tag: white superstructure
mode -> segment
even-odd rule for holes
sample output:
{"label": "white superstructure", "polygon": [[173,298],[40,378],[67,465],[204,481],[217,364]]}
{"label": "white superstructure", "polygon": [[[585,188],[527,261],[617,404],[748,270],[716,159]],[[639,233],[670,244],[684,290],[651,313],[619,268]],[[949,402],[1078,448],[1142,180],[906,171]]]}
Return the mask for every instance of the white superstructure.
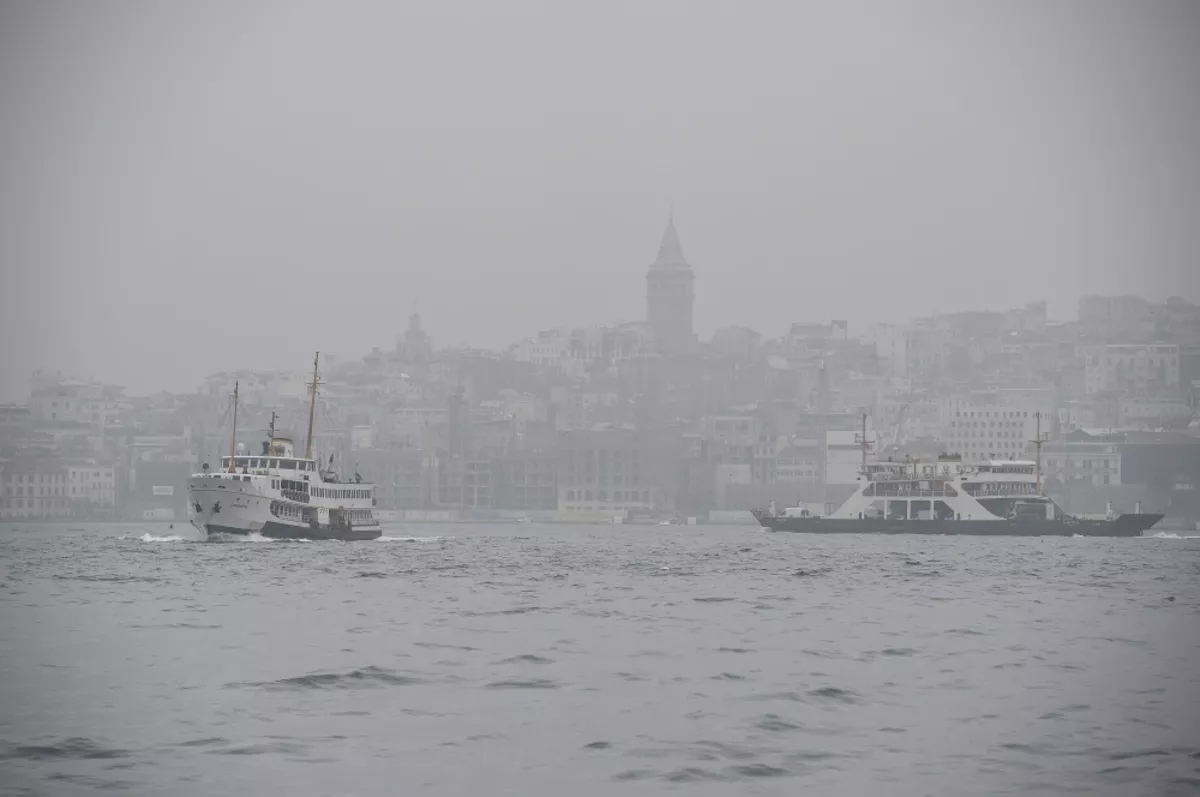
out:
{"label": "white superstructure", "polygon": [[306,449],[304,456],[297,456],[291,439],[275,435],[274,413],[268,438],[257,456],[245,455],[236,442],[238,390],[236,383],[233,394],[233,432],[230,456],[222,457],[219,469],[211,470],[206,462],[203,471],[192,476],[188,483],[191,523],[206,534],[261,534],[268,537],[349,540],[378,538],[383,532],[372,511],[375,503],[374,484],[364,483],[356,474],[354,482],[341,482],[332,468],[322,470],[319,461],[310,455],[317,390],[320,383],[315,357]]}
{"label": "white superstructure", "polygon": [[260,533],[270,536],[304,537],[308,532],[317,532],[319,536],[341,536],[342,531],[358,537],[360,533],[379,531],[380,527],[373,514],[374,484],[337,481],[332,471],[321,471],[317,460],[295,456],[292,440],[276,437],[264,445],[265,451],[257,456],[221,457],[221,468],[194,474],[189,481],[189,497],[193,512],[193,525],[207,533]]}
{"label": "white superstructure", "polygon": [[[964,520],[994,521],[1009,519],[1019,514],[1035,513],[1048,519],[1057,518],[1062,512],[1053,502],[1040,494],[1036,462],[1021,460],[994,460],[977,464],[965,464],[958,457],[940,459],[932,464],[880,462],[865,464],[860,468],[859,487],[853,495],[827,517],[831,519]],[[785,510],[783,515],[793,517],[810,517],[809,509],[796,507]]]}

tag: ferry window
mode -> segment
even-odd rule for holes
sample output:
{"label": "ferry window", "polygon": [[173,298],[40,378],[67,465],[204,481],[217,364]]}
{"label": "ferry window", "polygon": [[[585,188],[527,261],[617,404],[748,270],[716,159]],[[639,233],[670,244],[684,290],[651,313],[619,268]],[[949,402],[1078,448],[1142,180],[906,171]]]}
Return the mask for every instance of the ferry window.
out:
{"label": "ferry window", "polygon": [[281,468],[284,469],[294,470],[296,467],[296,460],[281,460]]}
{"label": "ferry window", "polygon": [[269,467],[275,469],[279,468],[279,459],[271,459],[269,462]]}

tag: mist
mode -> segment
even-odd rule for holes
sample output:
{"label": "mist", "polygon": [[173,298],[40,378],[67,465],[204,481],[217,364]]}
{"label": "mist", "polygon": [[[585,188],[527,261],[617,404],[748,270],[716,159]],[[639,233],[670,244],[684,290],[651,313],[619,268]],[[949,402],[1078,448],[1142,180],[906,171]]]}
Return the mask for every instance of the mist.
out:
{"label": "mist", "polygon": [[794,321],[846,318],[855,326],[964,309],[999,309],[1045,298],[1052,316],[1071,317],[1081,293],[1198,297],[1200,96],[1195,92],[1200,8],[1193,4],[1005,3],[611,3],[591,8],[524,1],[436,6],[393,3],[9,4],[0,13],[0,260],[3,264],[1,399],[23,398],[31,370],[59,370],[118,383],[134,391],[191,390],[211,371],[303,364],[315,349],[357,355],[375,345],[390,346],[415,311],[439,344],[501,348],[548,327],[641,319],[645,276],[670,208],[696,276],[696,329],[701,339],[735,323],[777,337]]}

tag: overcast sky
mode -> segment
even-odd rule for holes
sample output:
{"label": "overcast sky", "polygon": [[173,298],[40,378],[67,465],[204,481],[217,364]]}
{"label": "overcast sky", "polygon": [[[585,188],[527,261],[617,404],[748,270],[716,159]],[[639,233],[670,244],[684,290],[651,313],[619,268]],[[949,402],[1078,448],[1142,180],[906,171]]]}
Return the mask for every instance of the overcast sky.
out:
{"label": "overcast sky", "polygon": [[465,0],[454,3],[279,0],[275,2],[29,2],[0,9],[0,332],[0,401],[21,399],[30,370],[40,367],[124,384],[134,391],[193,389],[208,372],[236,368],[304,367],[314,349],[355,356],[392,343],[415,311],[438,343],[502,347],[545,328],[642,319],[645,269],[655,255],[670,203],[696,279],[698,333],[737,323],[776,337],[792,322],[850,318],[852,335],[867,323],[962,309],[1004,309],[1045,297],[1055,317],[1070,318],[1082,293],[1179,294],[1200,302],[1200,2],[1074,2],[556,2]]}

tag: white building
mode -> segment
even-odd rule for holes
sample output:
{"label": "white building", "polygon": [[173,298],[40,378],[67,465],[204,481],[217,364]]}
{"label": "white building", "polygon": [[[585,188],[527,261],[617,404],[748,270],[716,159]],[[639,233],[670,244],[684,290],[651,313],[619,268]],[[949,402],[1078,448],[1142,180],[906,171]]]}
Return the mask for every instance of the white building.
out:
{"label": "white building", "polygon": [[515,346],[513,353],[515,359],[519,362],[529,362],[540,368],[557,367],[566,357],[570,348],[570,333],[565,330],[556,329],[539,333],[536,339],[526,339]]}
{"label": "white building", "polygon": [[938,436],[946,452],[960,454],[968,462],[1002,459],[1023,459],[1031,442],[1039,432],[1046,438],[1054,434],[1057,414],[1053,397],[1049,391],[1031,389],[1010,391],[1000,390],[941,399],[941,430]]}
{"label": "white building", "polygon": [[[863,430],[854,431],[848,430],[828,430],[825,436],[825,484],[830,485],[852,485],[858,483],[863,457]],[[870,452],[879,450],[879,435],[877,430],[868,427],[866,431],[866,441],[869,445],[868,459],[872,458]]]}
{"label": "white building", "polygon": [[1085,388],[1089,397],[1108,393],[1124,393],[1140,396],[1175,395],[1180,387],[1180,361],[1178,344],[1113,344],[1084,347]]}
{"label": "white building", "polygon": [[66,468],[66,482],[68,498],[74,504],[86,504],[98,509],[110,509],[115,507],[115,469],[110,465],[84,461],[69,463]]}
{"label": "white building", "polygon": [[784,447],[776,456],[774,482],[789,484],[814,484],[818,481],[820,470],[820,448],[816,441],[793,441],[793,443]]}
{"label": "white building", "polygon": [[1121,458],[1120,447],[1117,443],[1101,442],[1074,442],[1060,441],[1042,446],[1043,475],[1052,483],[1066,486],[1072,483],[1087,482],[1097,487],[1121,484]]}
{"label": "white building", "polygon": [[1192,416],[1192,408],[1185,399],[1177,397],[1134,397],[1122,397],[1119,403],[1119,421],[1122,426],[1128,428],[1156,428],[1178,424],[1185,424]]}

